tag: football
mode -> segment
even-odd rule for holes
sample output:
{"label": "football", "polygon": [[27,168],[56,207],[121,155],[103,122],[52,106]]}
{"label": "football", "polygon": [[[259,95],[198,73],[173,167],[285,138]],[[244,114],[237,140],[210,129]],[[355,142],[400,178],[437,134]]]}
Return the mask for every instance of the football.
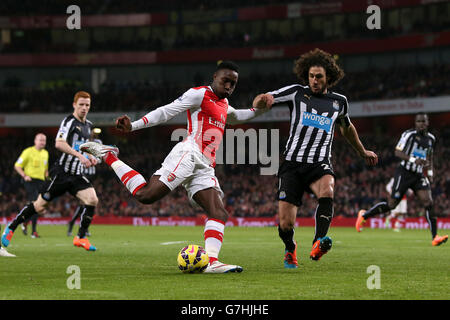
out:
{"label": "football", "polygon": [[206,268],[209,262],[209,258],[206,252],[203,247],[196,245],[191,244],[181,249],[181,251],[179,252],[177,260],[179,269],[185,273],[199,273],[203,272]]}

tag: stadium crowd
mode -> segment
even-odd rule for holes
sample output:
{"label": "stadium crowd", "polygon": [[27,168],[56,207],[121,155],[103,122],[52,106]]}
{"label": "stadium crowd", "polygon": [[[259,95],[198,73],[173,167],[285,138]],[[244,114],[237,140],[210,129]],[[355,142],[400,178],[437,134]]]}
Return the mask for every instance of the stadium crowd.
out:
{"label": "stadium crowd", "polygon": [[[157,51],[214,48],[239,48],[249,46],[284,45],[358,39],[376,39],[415,34],[446,31],[450,29],[450,21],[445,4],[431,4],[428,8],[436,8],[403,13],[409,18],[401,18],[402,23],[393,23],[390,18],[391,12],[400,13],[398,8],[382,10],[383,20],[387,21],[382,28],[367,32],[366,25],[367,14],[363,11],[353,13],[352,19],[342,19],[341,14],[315,15],[307,15],[294,19],[270,19],[260,20],[261,24],[256,27],[253,20],[248,21],[235,19],[240,13],[230,11],[234,8],[244,7],[243,3],[238,1],[207,1],[199,0],[177,1],[124,1],[77,1],[83,14],[143,13],[165,11],[169,17],[169,23],[163,26],[118,28],[120,27],[87,28],[83,30],[83,39],[74,39],[69,43],[67,37],[58,37],[53,34],[54,29],[13,29],[7,41],[0,41],[0,53],[65,53],[69,52],[84,53],[90,52]],[[36,7],[33,1],[22,1],[19,7],[13,3],[8,5],[9,0],[3,0],[0,4],[0,12],[7,12],[13,8],[17,8],[13,15],[29,10],[31,15],[37,15],[42,10],[46,15],[57,14],[62,15],[66,13],[66,9],[72,2],[48,0]],[[246,1],[245,6],[259,6],[274,4],[280,5],[294,1]],[[209,17],[213,11],[219,18],[215,21],[192,18],[192,13]],[[191,13],[185,22],[183,15],[186,11]],[[103,32],[108,35],[98,36],[97,30]],[[310,0],[309,3],[318,3],[319,1]],[[157,33],[152,30],[158,28]]]}
{"label": "stadium crowd", "polygon": [[[99,0],[95,1],[89,0],[79,0],[75,2],[81,8],[84,14],[111,14],[134,13],[166,11],[189,10],[224,9],[231,8],[242,7],[243,3],[239,0],[229,0],[225,2],[218,0],[185,0],[181,1],[177,0],[153,1],[129,0],[125,2],[120,0]],[[14,0],[2,0],[0,3],[0,13],[7,15],[32,15],[42,14],[44,15],[65,13],[68,6],[74,4],[73,0],[42,0],[38,2],[31,0],[23,0],[19,3]],[[295,3],[299,0],[247,0],[244,6],[254,6]],[[313,4],[319,2],[319,0],[302,0],[303,3],[308,3]],[[321,0],[320,2],[333,2],[336,0]]]}
{"label": "stadium crowd", "polygon": [[[361,137],[367,147],[377,151],[381,163],[375,168],[369,168],[359,159],[339,134],[334,142],[332,161],[337,178],[335,192],[335,216],[355,217],[359,210],[368,208],[378,201],[387,197],[385,186],[393,175],[398,162],[393,152],[397,140],[389,136],[364,135]],[[227,211],[234,217],[274,217],[277,213],[276,189],[277,177],[259,175],[259,165],[218,165],[215,170],[225,195],[224,199]],[[100,201],[95,214],[103,216],[111,215],[118,216],[189,216],[202,215],[204,210],[190,206],[185,190],[181,186],[159,202],[149,206],[140,205],[120,183],[112,171],[104,165],[99,165],[94,185]],[[29,144],[30,139],[9,137],[0,146],[0,167],[2,174],[0,178],[0,216],[14,216],[25,203],[25,193],[20,177],[14,173],[13,165],[21,149]],[[121,149],[121,158],[132,167],[141,172],[147,179],[156,170],[173,145],[152,144],[151,153],[148,147],[149,141],[143,136],[133,137],[133,141],[112,136],[106,138],[107,143],[116,143]],[[437,216],[450,216],[450,164],[447,160],[450,156],[450,147],[448,143],[450,136],[450,127],[437,134],[438,140],[435,155],[435,180],[432,186]],[[47,215],[70,216],[77,206],[76,199],[66,195],[51,203]],[[317,205],[313,195],[305,194],[299,216],[313,216]],[[413,195],[408,204],[408,216],[419,216],[425,213]],[[55,150],[48,146],[52,158],[55,159]]]}
{"label": "stadium crowd", "polygon": [[[384,99],[426,97],[450,94],[450,64],[435,64],[430,66],[417,66],[413,68],[406,66],[398,66],[387,69],[372,69],[361,72],[348,72],[342,82],[335,90],[344,94],[348,97],[350,102],[374,99]],[[139,111],[144,108],[149,110],[171,102],[192,86],[203,85],[212,81],[199,74],[195,74],[190,83],[177,83],[163,80],[131,81],[107,81],[103,83],[98,92],[93,94],[92,112]],[[23,87],[18,79],[9,78],[0,89],[0,101],[2,101],[2,112],[40,112],[45,111],[58,113],[70,109],[72,93],[81,90],[86,90],[81,81],[70,79],[61,79],[43,82],[38,88],[31,88]],[[254,97],[258,94],[298,82],[293,73],[263,75],[256,72],[249,75],[242,74],[236,90],[230,100],[231,105],[241,108],[249,106]],[[437,77],[440,81],[436,82]]]}
{"label": "stadium crowd", "polygon": [[[241,24],[235,27],[233,31],[227,30],[224,23],[221,30],[208,34],[208,26],[204,24],[195,25],[196,31],[181,31],[174,34],[167,34],[163,31],[159,34],[149,34],[141,32],[139,28],[134,28],[127,33],[129,34],[125,39],[120,28],[103,29],[108,36],[101,37],[95,36],[95,29],[88,29],[89,33],[84,41],[75,41],[71,43],[64,41],[52,39],[50,31],[43,31],[42,29],[13,32],[9,43],[0,43],[0,53],[65,53],[69,52],[80,53],[115,52],[128,51],[159,51],[216,48],[236,48],[265,46],[269,43],[273,45],[290,45],[302,43],[316,43],[320,46],[321,42],[345,40],[370,39],[382,39],[394,36],[432,32],[442,32],[450,29],[450,22],[440,19],[430,20],[426,25],[418,21],[405,31],[400,27],[396,28],[388,26],[370,33],[364,28],[360,27],[367,17],[361,12],[361,23],[356,27],[344,24],[327,29],[323,28],[317,29],[296,30],[293,23],[289,28],[290,32],[283,31],[279,28],[270,28],[264,25],[260,31],[253,31],[251,23]],[[341,30],[339,34],[334,33],[334,29]],[[323,17],[322,23],[326,23],[327,17]]]}

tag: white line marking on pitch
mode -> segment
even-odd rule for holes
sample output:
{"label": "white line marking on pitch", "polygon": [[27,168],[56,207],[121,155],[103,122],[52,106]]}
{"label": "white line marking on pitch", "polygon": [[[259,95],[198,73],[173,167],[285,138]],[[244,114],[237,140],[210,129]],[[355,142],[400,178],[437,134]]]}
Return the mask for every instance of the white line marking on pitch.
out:
{"label": "white line marking on pitch", "polygon": [[170,242],[164,242],[160,244],[162,245],[169,245],[173,244],[186,243],[186,241],[174,241]]}

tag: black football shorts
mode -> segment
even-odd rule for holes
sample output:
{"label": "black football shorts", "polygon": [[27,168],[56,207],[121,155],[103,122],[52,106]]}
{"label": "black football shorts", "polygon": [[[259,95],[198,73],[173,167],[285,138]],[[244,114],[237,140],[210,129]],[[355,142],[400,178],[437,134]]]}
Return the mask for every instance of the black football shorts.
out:
{"label": "black football shorts", "polygon": [[26,196],[28,201],[35,201],[37,198],[45,183],[44,180],[36,179],[32,179],[32,181],[25,181],[24,183],[24,187],[26,191]]}
{"label": "black football shorts", "polygon": [[302,205],[302,199],[304,192],[312,193],[312,192],[309,186],[323,176],[328,174],[335,177],[334,171],[329,161],[324,161],[311,164],[285,160],[281,165],[278,171],[278,183],[277,200],[288,202],[298,207]]}
{"label": "black football shorts", "polygon": [[392,188],[391,197],[394,199],[400,199],[404,196],[408,189],[412,189],[415,192],[419,190],[430,190],[431,188],[430,183],[427,177],[420,173],[415,173],[407,170],[400,165],[395,171],[394,180]]}
{"label": "black football shorts", "polygon": [[47,201],[51,201],[67,192],[76,197],[77,192],[94,186],[90,182],[85,176],[81,175],[70,175],[64,172],[59,171],[52,176],[51,180],[46,182],[40,193],[43,199]]}

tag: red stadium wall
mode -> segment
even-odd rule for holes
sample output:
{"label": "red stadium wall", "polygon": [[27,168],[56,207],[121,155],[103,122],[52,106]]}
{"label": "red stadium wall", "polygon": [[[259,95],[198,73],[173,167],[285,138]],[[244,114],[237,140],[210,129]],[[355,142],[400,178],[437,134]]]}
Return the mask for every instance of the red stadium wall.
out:
{"label": "red stadium wall", "polygon": [[[113,216],[109,217],[101,216],[94,217],[93,224],[114,225],[152,226],[204,226],[205,222],[205,217],[179,217],[175,216],[171,217],[119,217]],[[272,227],[277,225],[277,218],[249,218],[231,217],[226,224],[227,226],[246,227]],[[428,229],[428,224],[425,218],[408,218],[401,224],[401,228],[410,229]],[[348,218],[336,216],[332,222],[332,227],[354,227],[357,218]],[[39,224],[44,225],[67,225],[70,219],[70,218],[39,218]],[[368,221],[366,228],[377,228],[386,229],[384,219],[378,218],[373,218]],[[296,227],[313,227],[315,224],[315,218],[296,218]],[[438,221],[438,229],[450,229],[450,218],[440,218]],[[0,220],[1,225],[9,222],[5,217]]]}

